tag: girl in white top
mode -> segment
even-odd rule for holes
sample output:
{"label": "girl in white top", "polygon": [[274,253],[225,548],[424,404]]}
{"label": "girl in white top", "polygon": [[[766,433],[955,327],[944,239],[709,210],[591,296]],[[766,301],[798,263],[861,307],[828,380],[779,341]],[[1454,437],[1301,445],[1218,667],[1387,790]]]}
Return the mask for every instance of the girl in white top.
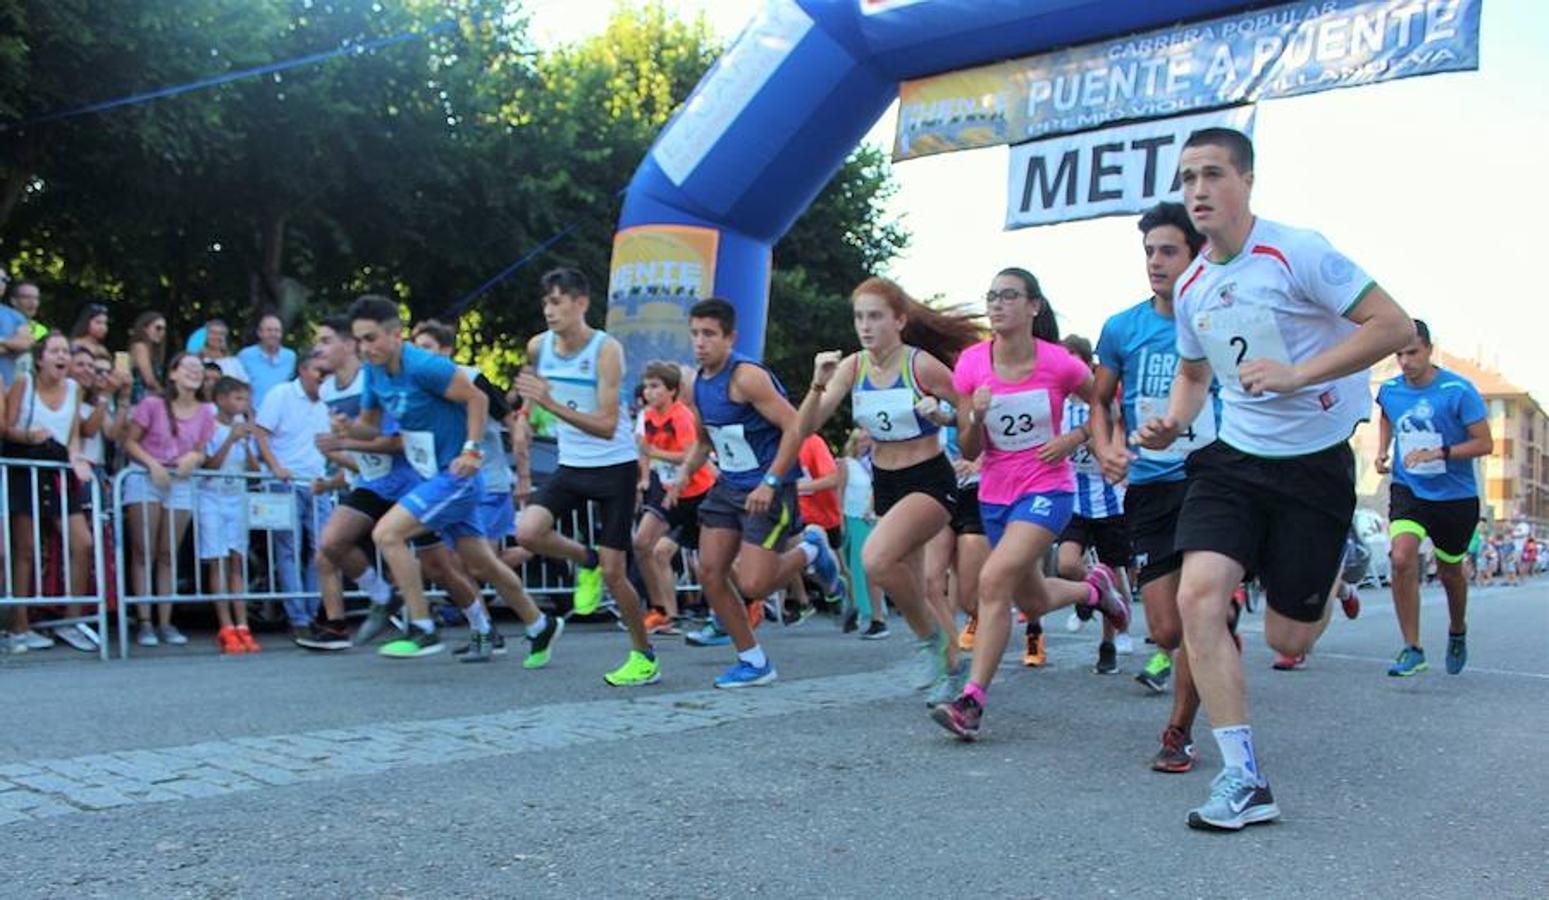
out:
{"label": "girl in white top", "polygon": [[868,629],[861,634],[861,639],[878,640],[889,635],[881,588],[867,579],[862,560],[862,550],[876,522],[873,506],[873,482],[871,460],[872,440],[865,428],[854,428],[848,437],[839,471],[843,518],[843,541],[841,559],[851,586],[850,595],[857,607],[846,615],[843,626],[846,633],[858,629],[857,617],[866,617],[869,622]]}
{"label": "girl in white top", "polygon": [[[80,387],[68,377],[71,360],[68,337],[52,331],[33,347],[33,374],[19,375],[7,394],[6,436],[9,456],[71,465],[69,471],[13,464],[9,472],[10,534],[14,565],[13,597],[35,597],[42,593],[33,568],[35,551],[50,529],[60,532],[66,548],[65,569],[71,594],[82,597],[91,589],[93,540],[85,513],[92,472],[80,451],[78,433]],[[17,606],[13,630],[27,638],[31,632],[26,606]],[[29,637],[29,643],[43,643],[37,637]]]}

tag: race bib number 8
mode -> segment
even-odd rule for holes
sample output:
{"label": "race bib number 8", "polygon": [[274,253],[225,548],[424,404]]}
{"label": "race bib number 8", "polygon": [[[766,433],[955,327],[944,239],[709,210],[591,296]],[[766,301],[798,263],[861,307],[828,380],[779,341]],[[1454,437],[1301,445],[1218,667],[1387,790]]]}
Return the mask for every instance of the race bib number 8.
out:
{"label": "race bib number 8", "polygon": [[1041,446],[1053,437],[1052,411],[1050,398],[1046,388],[999,395],[993,396],[985,421],[985,426],[991,445],[1001,451],[1019,451]]}
{"label": "race bib number 8", "polygon": [[1289,352],[1272,311],[1268,308],[1249,306],[1232,306],[1199,313],[1195,320],[1196,332],[1217,377],[1239,388],[1238,366],[1250,360],[1268,360],[1284,364],[1290,364]]}
{"label": "race bib number 8", "polygon": [[746,439],[744,427],[741,423],[721,426],[706,426],[716,452],[718,468],[723,471],[736,473],[752,471],[758,468],[759,464],[753,449]]}
{"label": "race bib number 8", "polygon": [[[1419,450],[1439,450],[1442,445],[1442,435],[1437,432],[1399,431],[1397,438],[1400,460],[1404,459],[1412,452]],[[1441,475],[1446,473],[1446,462],[1440,458],[1410,466],[1405,464],[1405,469],[1410,475],[1425,476]]]}
{"label": "race bib number 8", "polygon": [[425,431],[410,431],[406,430],[402,433],[404,455],[414,470],[427,479],[435,477],[438,473],[438,469],[434,433]]}
{"label": "race bib number 8", "polygon": [[[1176,440],[1164,450],[1140,449],[1140,457],[1160,461],[1180,461],[1194,451],[1214,441],[1217,434],[1217,426],[1214,400],[1207,398],[1206,402],[1193,423],[1181,432]],[[1139,425],[1152,419],[1164,417],[1168,411],[1169,397],[1136,397],[1136,417]]]}

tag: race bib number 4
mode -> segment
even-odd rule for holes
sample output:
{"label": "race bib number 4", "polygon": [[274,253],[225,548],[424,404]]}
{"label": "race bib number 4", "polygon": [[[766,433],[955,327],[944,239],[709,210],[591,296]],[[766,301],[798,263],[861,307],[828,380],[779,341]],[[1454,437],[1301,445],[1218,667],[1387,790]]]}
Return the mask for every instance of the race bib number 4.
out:
{"label": "race bib number 4", "polygon": [[1261,359],[1290,364],[1290,356],[1272,310],[1264,307],[1246,306],[1231,306],[1199,313],[1195,319],[1196,332],[1217,377],[1239,388],[1238,367],[1246,361]]}
{"label": "race bib number 4", "polygon": [[435,477],[438,473],[438,469],[434,434],[426,431],[406,431],[402,433],[404,455],[414,470],[427,479]]}
{"label": "race bib number 4", "polygon": [[[1438,432],[1400,431],[1397,436],[1400,460],[1405,459],[1412,452],[1419,450],[1439,450],[1442,445],[1442,435]],[[1441,475],[1446,473],[1446,461],[1441,459],[1435,459],[1411,466],[1406,464],[1405,469],[1410,475],[1425,476]]]}
{"label": "race bib number 4", "polygon": [[721,471],[737,473],[756,470],[759,465],[757,458],[745,435],[744,425],[738,423],[724,426],[706,426],[717,456],[717,466]]}
{"label": "race bib number 4", "polygon": [[905,440],[917,437],[921,434],[914,408],[915,400],[913,391],[907,388],[856,391],[853,396],[854,418],[875,440],[887,442]]}
{"label": "race bib number 4", "polygon": [[993,397],[984,422],[991,445],[1001,451],[1019,451],[1041,446],[1053,437],[1052,409],[1050,397],[1046,388],[1006,394],[998,394]]}
{"label": "race bib number 4", "polygon": [[[1139,449],[1143,458],[1164,461],[1180,461],[1190,453],[1214,441],[1217,434],[1217,424],[1213,399],[1207,399],[1200,413],[1192,424],[1181,432],[1173,444],[1162,450]],[[1169,397],[1136,397],[1136,417],[1140,425],[1152,419],[1164,417],[1168,411]]]}

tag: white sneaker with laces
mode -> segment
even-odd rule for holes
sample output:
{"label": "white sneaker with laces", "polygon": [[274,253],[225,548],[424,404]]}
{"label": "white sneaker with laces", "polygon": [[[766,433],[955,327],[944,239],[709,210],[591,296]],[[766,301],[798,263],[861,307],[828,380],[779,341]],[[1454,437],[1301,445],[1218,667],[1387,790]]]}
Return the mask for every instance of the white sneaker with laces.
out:
{"label": "white sneaker with laces", "polygon": [[153,626],[148,622],[142,622],[138,629],[136,642],[139,646],[146,647],[154,647],[159,646],[160,640]]}
{"label": "white sneaker with laces", "polygon": [[79,624],[72,624],[54,629],[54,636],[79,652],[94,652],[99,648],[88,631]]}
{"label": "white sneaker with laces", "polygon": [[169,624],[161,629],[161,639],[169,645],[178,646],[187,645],[189,641],[187,637],[177,629],[175,625]]}
{"label": "white sneaker with laces", "polygon": [[30,629],[15,636],[15,638],[21,640],[29,650],[41,650],[50,649],[55,646],[55,640],[34,630]]}

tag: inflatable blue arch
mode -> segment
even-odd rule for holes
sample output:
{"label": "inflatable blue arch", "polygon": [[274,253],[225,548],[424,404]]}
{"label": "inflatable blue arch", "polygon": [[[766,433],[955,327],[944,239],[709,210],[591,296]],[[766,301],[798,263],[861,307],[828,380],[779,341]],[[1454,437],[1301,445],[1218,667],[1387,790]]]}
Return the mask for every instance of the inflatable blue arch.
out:
{"label": "inflatable blue arch", "polygon": [[687,307],[702,296],[725,296],[739,309],[738,350],[757,357],[763,352],[773,245],[806,208],[896,96],[901,81],[1261,5],[1223,0],[770,0],[705,77],[659,137],[628,186],[610,270],[608,328],[623,341],[632,371],[652,359],[692,360],[684,320]]}

